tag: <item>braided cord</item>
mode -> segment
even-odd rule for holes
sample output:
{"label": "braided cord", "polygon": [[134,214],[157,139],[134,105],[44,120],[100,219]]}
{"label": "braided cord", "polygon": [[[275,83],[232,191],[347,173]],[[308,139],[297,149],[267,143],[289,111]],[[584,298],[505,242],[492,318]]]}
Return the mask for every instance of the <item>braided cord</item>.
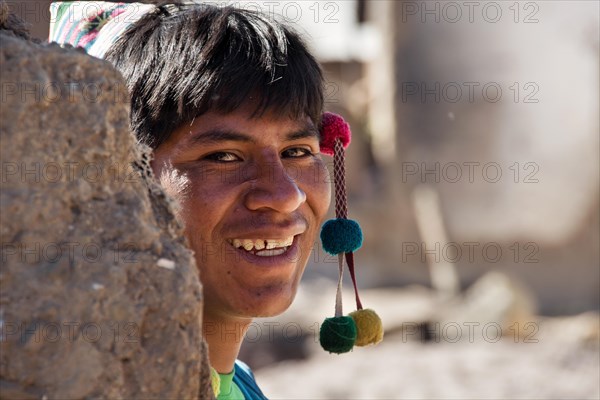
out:
{"label": "braided cord", "polygon": [[357,310],[359,310],[363,309],[363,308],[359,295],[356,277],[354,265],[354,258],[353,253],[345,253],[346,263],[348,266],[352,282],[354,287],[356,304],[357,304]]}
{"label": "braided cord", "polygon": [[339,138],[335,140],[334,149],[334,173],[335,195],[335,210],[336,218],[340,218],[347,219],[347,198],[345,176],[345,151],[341,141]]}
{"label": "braided cord", "polygon": [[[345,180],[345,153],[341,139],[336,139],[334,145],[334,174],[335,196],[335,210],[336,218],[347,218],[347,200]],[[344,254],[338,254],[339,273],[336,297],[335,316],[338,317],[343,315],[342,304],[342,286],[343,274]]]}
{"label": "braided cord", "polygon": [[[334,146],[334,172],[335,194],[335,208],[336,218],[340,218],[347,219],[347,197],[345,177],[345,151],[342,143],[340,139],[336,139]],[[347,265],[348,265],[355,292],[355,297],[357,305],[357,309],[360,310],[363,308],[359,297],[354,265],[354,260],[353,253],[346,253],[345,256]],[[339,262],[340,266],[340,282],[338,285],[338,297],[341,297],[341,278],[343,261],[341,259],[343,254],[339,254],[340,258]],[[341,313],[341,298],[339,301],[339,311],[337,307],[338,301],[336,298],[336,315],[338,311]]]}

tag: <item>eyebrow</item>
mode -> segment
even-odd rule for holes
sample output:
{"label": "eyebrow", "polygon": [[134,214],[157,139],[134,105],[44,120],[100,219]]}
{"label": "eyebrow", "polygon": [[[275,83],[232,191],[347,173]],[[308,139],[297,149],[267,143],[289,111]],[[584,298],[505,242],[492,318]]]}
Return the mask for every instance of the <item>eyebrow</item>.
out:
{"label": "eyebrow", "polygon": [[291,141],[300,139],[311,138],[315,138],[319,139],[320,138],[320,134],[319,133],[316,129],[311,126],[306,126],[304,128],[294,132],[292,132],[286,135],[285,140],[287,141]]}
{"label": "eyebrow", "polygon": [[216,144],[222,142],[229,141],[233,141],[254,143],[255,141],[253,138],[247,135],[234,131],[217,129],[213,129],[205,132],[198,132],[194,133],[186,140],[187,144],[191,146]]}
{"label": "eyebrow", "polygon": [[[212,145],[228,141],[234,141],[248,143],[256,143],[256,140],[252,137],[243,133],[231,130],[215,129],[204,132],[195,132],[185,140],[187,146]],[[291,141],[308,138],[315,138],[319,139],[319,132],[311,126],[307,125],[307,126],[299,130],[288,133],[285,138],[285,141]]]}

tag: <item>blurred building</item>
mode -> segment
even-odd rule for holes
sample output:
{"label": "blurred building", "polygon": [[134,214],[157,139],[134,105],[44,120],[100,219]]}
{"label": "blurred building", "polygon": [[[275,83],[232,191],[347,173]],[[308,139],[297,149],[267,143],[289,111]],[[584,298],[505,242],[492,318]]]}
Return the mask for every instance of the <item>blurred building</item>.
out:
{"label": "blurred building", "polygon": [[[332,88],[329,107],[345,115],[352,123],[355,139],[350,151],[349,181],[352,204],[351,211],[365,229],[366,245],[356,254],[362,267],[361,273],[372,286],[431,282],[426,263],[449,262],[456,265],[463,288],[488,270],[499,270],[520,278],[533,290],[543,313],[574,313],[599,307],[599,248],[598,3],[588,2],[531,2],[527,3],[406,1],[345,1],[319,3],[338,19],[333,24],[308,18],[302,21],[325,68]],[[428,242],[415,226],[413,189],[423,184],[439,193],[442,223],[446,231],[444,241]]]}

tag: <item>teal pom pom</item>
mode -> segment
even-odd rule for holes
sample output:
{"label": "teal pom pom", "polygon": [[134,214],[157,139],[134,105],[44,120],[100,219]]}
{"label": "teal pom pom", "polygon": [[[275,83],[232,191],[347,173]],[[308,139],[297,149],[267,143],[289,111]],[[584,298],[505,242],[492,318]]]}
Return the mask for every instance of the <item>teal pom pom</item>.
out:
{"label": "teal pom pom", "polygon": [[341,354],[349,351],[353,348],[357,335],[357,329],[354,320],[348,316],[326,318],[320,329],[320,343],[323,349],[331,353]]}
{"label": "teal pom pom", "polygon": [[336,255],[342,253],[349,253],[354,251],[361,247],[363,239],[361,228],[356,221],[348,219],[333,219],[327,221],[323,226],[320,235],[324,250],[331,255]]}

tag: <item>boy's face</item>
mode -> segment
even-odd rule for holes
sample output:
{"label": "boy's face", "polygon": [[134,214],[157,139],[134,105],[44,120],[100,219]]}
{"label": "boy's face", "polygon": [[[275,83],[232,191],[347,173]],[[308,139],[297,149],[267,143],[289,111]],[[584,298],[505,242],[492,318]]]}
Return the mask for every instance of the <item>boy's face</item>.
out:
{"label": "boy's face", "polygon": [[319,155],[319,140],[317,130],[309,119],[292,120],[267,113],[259,118],[251,118],[252,107],[247,105],[229,114],[207,112],[194,120],[191,125],[181,127],[155,150],[153,165],[154,172],[167,192],[178,200],[181,206],[177,213],[184,222],[186,235],[195,254],[204,290],[205,313],[233,317],[254,317],[278,315],[290,305],[330,203],[330,188],[328,172]]}

